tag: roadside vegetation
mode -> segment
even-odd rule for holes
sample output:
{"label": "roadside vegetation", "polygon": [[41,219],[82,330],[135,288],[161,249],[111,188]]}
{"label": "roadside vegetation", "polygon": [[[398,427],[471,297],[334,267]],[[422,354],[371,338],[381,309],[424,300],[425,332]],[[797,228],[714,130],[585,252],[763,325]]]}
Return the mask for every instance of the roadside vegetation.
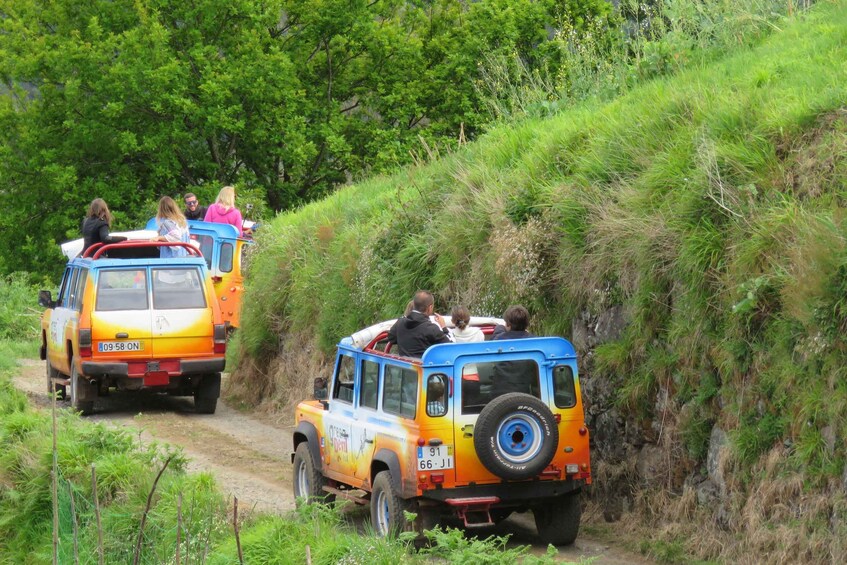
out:
{"label": "roadside vegetation", "polygon": [[[820,3],[798,15],[796,4],[763,2],[701,4],[668,2],[660,20],[667,24],[621,64],[603,63],[604,48],[585,45],[586,71],[563,82],[538,81],[515,91],[499,113],[510,120],[471,144],[450,151],[431,149],[416,166],[349,187],[266,224],[250,272],[243,329],[236,338],[242,356],[229,393],[247,402],[272,404],[285,410],[309,392],[311,379],[327,367],[326,355],[341,337],[377,320],[397,317],[416,288],[432,289],[442,312],[461,302],[477,315],[498,315],[512,302],[530,307],[535,333],[571,336],[574,322],[620,307],[628,323],[620,337],[595,349],[581,378],[609,380],[616,391],[615,408],[662,451],[666,475],[656,487],[636,490],[632,526],[645,541],[643,551],[674,561],[688,556],[735,561],[754,554],[781,560],[843,561],[847,556],[846,446],[837,439],[847,436],[847,386],[844,342],[847,239],[842,210],[847,196],[847,75],[847,5],[840,0]],[[726,485],[719,508],[700,504],[684,479],[704,472],[711,433],[716,427],[728,432],[730,451],[718,464]],[[545,94],[565,84],[575,97],[552,102]]]}

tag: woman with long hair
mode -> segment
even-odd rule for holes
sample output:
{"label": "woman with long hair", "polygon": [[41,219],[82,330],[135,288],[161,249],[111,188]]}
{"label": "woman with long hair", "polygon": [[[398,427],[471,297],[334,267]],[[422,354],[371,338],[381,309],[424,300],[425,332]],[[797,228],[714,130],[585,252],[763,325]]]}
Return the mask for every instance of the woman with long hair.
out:
{"label": "woman with long hair", "polygon": [[110,236],[110,229],[112,221],[112,216],[106,202],[101,198],[95,198],[90,204],[86,216],[83,220],[81,226],[81,230],[83,237],[83,244],[82,255],[91,246],[98,243],[114,243],[126,240],[124,236]]}
{"label": "woman with long hair", "polygon": [[[159,201],[156,219],[158,224],[157,237],[152,240],[156,241],[179,242],[189,243],[189,231],[186,219],[174,200],[168,196],[163,196]],[[182,257],[187,255],[187,250],[182,247],[161,247],[160,254],[161,258],[172,257]]]}
{"label": "woman with long hair", "polygon": [[469,311],[465,306],[458,305],[453,307],[451,314],[451,322],[455,327],[451,332],[454,338],[455,342],[460,343],[475,342],[484,341],[484,334],[480,328],[468,325],[471,317]]}
{"label": "woman with long hair", "polygon": [[204,217],[204,221],[209,222],[226,223],[235,226],[238,231],[239,235],[243,235],[243,220],[241,212],[235,206],[235,189],[231,186],[225,186],[220,191],[214,204],[210,205]]}

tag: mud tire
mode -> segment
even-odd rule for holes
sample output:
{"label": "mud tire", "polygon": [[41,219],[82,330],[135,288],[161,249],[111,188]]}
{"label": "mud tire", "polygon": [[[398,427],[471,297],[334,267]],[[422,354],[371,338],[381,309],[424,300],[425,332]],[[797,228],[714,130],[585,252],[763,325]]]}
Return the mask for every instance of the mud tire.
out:
{"label": "mud tire", "polygon": [[556,498],[541,506],[537,506],[533,510],[538,534],[543,542],[557,546],[570,545],[576,540],[579,530],[581,515],[580,492],[574,492],[569,494]]}
{"label": "mud tire", "polygon": [[293,462],[293,491],[298,508],[304,503],[308,504],[315,502],[327,503],[334,501],[334,497],[322,489],[328,482],[322,474],[319,464],[312,456],[308,443],[304,441],[297,446]]}

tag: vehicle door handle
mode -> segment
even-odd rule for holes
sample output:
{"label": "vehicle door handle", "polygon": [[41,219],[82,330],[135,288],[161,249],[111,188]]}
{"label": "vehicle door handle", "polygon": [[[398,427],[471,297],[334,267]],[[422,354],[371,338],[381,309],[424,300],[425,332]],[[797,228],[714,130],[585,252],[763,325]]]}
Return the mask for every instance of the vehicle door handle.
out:
{"label": "vehicle door handle", "polygon": [[370,439],[366,437],[364,440],[365,443],[373,444],[375,439],[371,438]]}
{"label": "vehicle door handle", "polygon": [[115,336],[118,339],[125,339],[129,337],[129,334],[125,332],[118,332],[120,333],[116,333]]}
{"label": "vehicle door handle", "polygon": [[341,431],[339,434],[339,436],[345,438],[349,437],[347,432],[345,431]]}

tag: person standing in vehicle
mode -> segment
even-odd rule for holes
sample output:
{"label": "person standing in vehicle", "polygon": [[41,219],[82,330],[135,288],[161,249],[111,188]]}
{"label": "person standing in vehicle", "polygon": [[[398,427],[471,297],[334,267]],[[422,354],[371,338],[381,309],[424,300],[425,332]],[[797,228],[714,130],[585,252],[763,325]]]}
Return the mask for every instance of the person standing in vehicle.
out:
{"label": "person standing in vehicle", "polygon": [[93,245],[99,243],[114,243],[126,240],[126,237],[120,236],[111,236],[109,232],[112,220],[110,211],[105,201],[101,198],[96,198],[91,202],[86,216],[81,225],[81,230],[83,237],[83,248],[81,254],[84,254],[87,249]]}
{"label": "person standing in vehicle", "polygon": [[470,314],[467,308],[461,305],[453,306],[451,313],[451,322],[455,327],[451,332],[455,342],[460,343],[479,342],[484,340],[484,335],[481,329],[477,327],[469,326],[470,318]]}
{"label": "person standing in vehicle", "polygon": [[492,340],[519,339],[534,337],[527,329],[529,322],[529,313],[525,307],[518,305],[514,305],[507,308],[503,315],[505,323],[505,327],[500,325],[496,326],[493,335]]}
{"label": "person standing in vehicle", "polygon": [[[156,218],[158,223],[158,236],[153,239],[153,241],[173,242],[181,242],[186,243],[190,242],[188,225],[185,217],[179,209],[175,201],[170,196],[165,196],[160,199]],[[170,246],[164,246],[160,248],[160,257],[164,258],[177,257],[185,257],[188,253],[184,247]]]}
{"label": "person standing in vehicle", "polygon": [[[397,344],[400,355],[411,357],[421,357],[429,346],[439,343],[451,343],[451,339],[443,317],[439,314],[434,314],[434,298],[430,292],[420,289],[415,295],[413,301],[413,309],[409,315],[397,320],[388,333],[388,343]],[[430,316],[434,316],[435,323],[430,320]]]}
{"label": "person standing in vehicle", "polygon": [[231,186],[226,186],[221,189],[218,195],[215,203],[209,206],[203,221],[230,224],[237,228],[239,235],[243,235],[243,220],[241,212],[235,206],[235,189]]}
{"label": "person standing in vehicle", "polygon": [[[538,396],[538,368],[534,361],[528,360],[517,360],[515,361],[501,361],[494,366],[492,378],[492,398],[508,393],[517,392]],[[503,315],[506,326],[497,326],[492,340],[526,339],[534,336],[526,330],[529,323],[529,313],[525,307],[518,305],[508,307]]]}
{"label": "person standing in vehicle", "polygon": [[186,193],[183,198],[186,207],[184,211],[185,220],[192,220],[203,221],[207,211],[207,206],[201,206],[196,195],[192,193]]}

